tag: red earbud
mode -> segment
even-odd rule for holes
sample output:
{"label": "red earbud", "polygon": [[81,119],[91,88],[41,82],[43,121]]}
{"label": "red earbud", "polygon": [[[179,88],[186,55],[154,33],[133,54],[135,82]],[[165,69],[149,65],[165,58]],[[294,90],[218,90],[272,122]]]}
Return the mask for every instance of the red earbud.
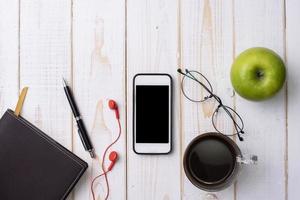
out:
{"label": "red earbud", "polygon": [[111,162],[108,168],[108,171],[111,171],[114,165],[118,158],[118,155],[116,151],[112,151],[109,155],[109,159]]}
{"label": "red earbud", "polygon": [[109,100],[108,105],[109,103],[109,108],[113,110],[115,110],[116,118],[119,119],[120,117],[119,116],[119,112],[117,104],[114,100]]}
{"label": "red earbud", "polygon": [[[111,162],[108,168],[108,171],[110,171],[113,167],[118,158],[118,156],[117,152],[113,151],[109,154],[109,159]],[[110,109],[115,110],[115,114],[117,119],[119,119],[119,112],[117,104],[114,100],[109,100],[108,104]]]}
{"label": "red earbud", "polygon": [[111,161],[109,166],[106,171],[104,163],[107,153],[107,152],[110,148],[113,145],[120,139],[121,133],[122,132],[121,125],[119,118],[119,112],[117,104],[114,100],[109,100],[108,103],[109,108],[115,111],[115,115],[118,123],[118,128],[119,132],[117,138],[108,145],[105,150],[103,154],[102,161],[102,167],[103,173],[95,177],[92,181],[91,185],[91,189],[93,197],[94,200],[95,198],[95,194],[93,189],[95,180],[104,175],[105,175],[105,179],[107,188],[106,196],[105,199],[108,199],[109,193],[109,184],[107,174],[108,173],[111,171],[115,164],[118,158],[118,153],[115,151],[110,152],[109,156],[109,160]]}

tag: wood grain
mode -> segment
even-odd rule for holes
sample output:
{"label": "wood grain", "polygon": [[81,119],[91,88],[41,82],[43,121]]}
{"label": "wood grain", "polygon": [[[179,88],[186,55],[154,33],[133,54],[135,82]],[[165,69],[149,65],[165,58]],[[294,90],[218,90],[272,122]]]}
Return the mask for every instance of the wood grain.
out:
{"label": "wood grain", "polygon": [[299,65],[299,55],[300,37],[299,39],[300,32],[300,28],[297,24],[297,20],[300,19],[300,12],[299,14],[300,2],[293,0],[291,1],[286,1],[286,58],[288,70],[287,81],[288,79],[287,108],[287,133],[288,139],[286,145],[287,152],[286,159],[286,194],[285,199],[295,199],[299,198],[300,170],[300,158],[299,154],[300,150],[299,141],[300,141],[299,130],[299,103],[300,97],[299,88],[300,82],[299,78],[300,74]]}
{"label": "wood grain", "polygon": [[18,51],[19,43],[19,7],[18,0],[1,0],[0,3],[0,72],[0,111],[1,115],[9,108],[14,109],[17,102],[19,91],[19,55]]}
{"label": "wood grain", "polygon": [[[213,88],[213,92],[219,96],[225,105],[233,106],[233,90],[231,86],[229,78],[230,68],[233,58],[233,40],[232,3],[229,1],[181,1],[181,17],[182,53],[182,68],[187,68],[191,70],[197,70],[207,77]],[[200,134],[215,131],[212,124],[211,119],[213,113],[218,104],[213,100],[208,100],[203,103],[194,103],[182,97],[182,117],[183,131],[182,135],[183,149],[183,154],[186,147],[193,138]],[[206,199],[208,193],[200,190],[191,184],[183,173],[183,195],[184,199],[196,199],[201,198]],[[217,125],[222,132],[229,135],[233,133],[232,122],[227,119],[221,112]],[[225,190],[214,194],[220,199],[234,199],[234,185]],[[198,94],[204,97],[205,90],[198,87],[191,87],[187,89],[191,93]]]}
{"label": "wood grain", "polygon": [[66,106],[60,105],[67,105],[61,79],[62,76],[69,77],[70,73],[70,8],[71,4],[67,1],[58,1],[22,1],[20,7],[20,63],[20,87],[28,86],[29,88],[23,109],[25,117],[36,124],[40,128],[71,150],[72,145],[71,136],[71,120],[70,109]]}
{"label": "wood grain", "polygon": [[[75,200],[92,199],[90,188],[92,178],[101,173],[101,165],[102,155],[106,147],[117,137],[118,131],[117,121],[115,119],[115,113],[109,109],[107,100],[110,98],[115,100],[118,104],[121,116],[122,132],[121,138],[116,145],[112,147],[111,151],[114,150],[119,153],[119,158],[113,170],[109,175],[110,187],[110,195],[109,199],[126,199],[126,144],[125,89],[125,2],[120,0],[109,1],[99,0],[90,1],[80,0],[74,0],[73,7],[73,80],[70,80],[73,84],[74,94],[89,134],[94,146],[97,156],[97,160],[92,160],[87,152],[84,151],[83,147],[78,135],[76,127],[74,123],[73,137],[74,152],[82,157],[90,164],[87,172],[80,182],[75,192]],[[101,177],[95,184],[96,199],[100,200],[105,198],[106,190],[105,180]],[[105,165],[109,165],[108,157],[106,157]]]}
{"label": "wood grain", "polygon": [[[237,183],[237,199],[274,199],[284,199],[285,195],[285,136],[286,127],[285,116],[285,90],[283,89],[280,93],[273,98],[262,102],[251,102],[236,96],[236,108],[243,118],[245,123],[245,142],[238,142],[244,154],[257,154],[259,161],[257,166],[245,166],[241,174]],[[276,52],[282,57],[284,57],[284,6],[283,1],[246,1],[248,2],[235,1],[234,10],[235,19],[234,23],[235,27],[235,48],[236,56],[245,49],[256,46],[261,46],[273,49]]]}
{"label": "wood grain", "polygon": [[[128,194],[128,199],[158,200],[156,199],[173,200],[180,199],[180,171],[181,165],[179,141],[180,143],[179,129],[179,88],[176,70],[177,66],[177,35],[178,25],[177,10],[178,10],[176,2],[169,0],[153,0],[149,1],[131,0],[127,0],[127,7],[127,82],[128,94],[127,98],[128,106],[127,113],[128,123],[128,144],[127,148],[128,156],[127,186]],[[138,155],[133,152],[132,135],[133,137],[132,126],[132,87],[133,76],[137,73],[168,73],[172,76],[174,85],[173,119],[174,125],[173,130],[173,150],[171,154],[154,156],[148,155]]]}

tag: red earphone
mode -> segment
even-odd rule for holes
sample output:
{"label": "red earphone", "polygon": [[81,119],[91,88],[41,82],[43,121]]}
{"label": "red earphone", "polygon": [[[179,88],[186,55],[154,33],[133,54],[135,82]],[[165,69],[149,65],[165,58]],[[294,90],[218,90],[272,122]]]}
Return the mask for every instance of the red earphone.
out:
{"label": "red earphone", "polygon": [[[112,151],[109,155],[109,159],[111,162],[108,168],[108,171],[111,171],[114,165],[118,158],[118,155],[116,151]],[[119,118],[119,112],[117,104],[114,100],[110,99],[108,103],[109,108],[115,111],[115,115],[117,120],[119,120],[120,116]]]}
{"label": "red earphone", "polygon": [[112,151],[109,156],[109,159],[111,162],[108,168],[108,171],[111,171],[114,165],[118,158],[118,155],[116,151]]}
{"label": "red earphone", "polygon": [[95,195],[93,189],[93,187],[95,180],[103,175],[105,176],[106,185],[107,187],[107,191],[106,195],[105,200],[107,200],[109,195],[109,185],[108,180],[107,173],[111,171],[116,162],[118,158],[118,153],[115,151],[110,152],[109,157],[109,159],[111,162],[108,168],[106,170],[105,167],[104,162],[106,155],[107,151],[118,141],[121,135],[121,128],[119,112],[117,104],[114,100],[109,100],[108,103],[109,108],[115,111],[116,120],[117,120],[119,128],[119,133],[117,138],[109,145],[108,145],[103,154],[102,161],[102,167],[103,173],[94,178],[91,185],[91,190],[93,198],[95,200]]}
{"label": "red earphone", "polygon": [[117,104],[114,100],[109,100],[108,104],[110,109],[115,110],[116,118],[117,119],[119,119],[119,112]]}

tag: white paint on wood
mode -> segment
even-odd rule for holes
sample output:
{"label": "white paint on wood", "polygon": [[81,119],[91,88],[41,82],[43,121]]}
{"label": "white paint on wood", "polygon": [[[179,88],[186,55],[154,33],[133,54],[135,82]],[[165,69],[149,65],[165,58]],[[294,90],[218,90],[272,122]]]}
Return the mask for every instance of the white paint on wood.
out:
{"label": "white paint on wood", "polygon": [[18,85],[19,81],[18,70],[18,24],[18,0],[1,0],[0,3],[0,111],[1,115],[9,108],[14,109],[17,102],[18,95],[19,91]]}
{"label": "white paint on wood", "polygon": [[288,199],[299,199],[300,172],[300,155],[299,157],[300,147],[299,143],[300,139],[299,130],[300,130],[299,123],[300,120],[299,115],[300,88],[299,90],[300,81],[299,76],[300,78],[299,61],[300,55],[299,51],[300,43],[300,28],[298,24],[300,17],[299,8],[300,10],[300,2],[293,0],[291,1],[286,1],[286,53],[288,73],[287,79],[288,83],[288,113],[287,117],[288,143],[288,155],[286,159],[287,165],[286,173],[288,174],[288,179],[286,180],[288,195],[287,194]]}
{"label": "white paint on wood", "polygon": [[[243,152],[247,154],[254,154],[258,155],[258,165],[254,166],[245,166],[241,174],[237,183],[237,199],[249,200],[256,199],[284,199],[285,193],[285,188],[284,184],[285,176],[284,154],[285,148],[285,105],[284,88],[280,93],[273,98],[262,102],[250,102],[236,95],[236,108],[243,118],[245,123],[245,142],[238,142]],[[284,5],[282,1],[258,1],[246,1],[248,2],[235,1],[234,9],[235,27],[235,47],[236,56],[244,50],[251,47],[257,46],[261,46],[270,48],[277,52],[280,56],[284,57]]]}
{"label": "white paint on wood", "polygon": [[[128,199],[144,200],[171,199],[173,200],[180,199],[180,171],[181,167],[180,150],[180,134],[179,111],[179,95],[177,73],[177,31],[178,27],[177,16],[177,6],[176,1],[168,0],[141,1],[137,0],[129,0],[127,3],[127,60],[127,82],[128,94],[127,99],[128,107],[127,111],[128,127],[128,143],[127,147],[128,157],[127,185],[128,195]],[[137,73],[143,73],[168,73],[172,76],[174,85],[173,120],[173,150],[171,154],[167,155],[138,155],[133,152],[132,111],[132,93],[133,85],[132,87],[133,76]],[[155,118],[153,122],[155,125]]]}
{"label": "white paint on wood", "polygon": [[[74,94],[93,145],[98,158],[93,161],[84,149],[78,135],[76,125],[74,124],[73,138],[74,152],[87,161],[90,166],[76,188],[74,199],[78,200],[85,199],[92,199],[90,188],[92,178],[102,173],[101,166],[102,155],[106,147],[117,137],[118,131],[117,121],[115,119],[115,113],[108,108],[107,99],[112,98],[118,103],[121,115],[122,133],[121,139],[111,149],[108,153],[113,150],[118,152],[119,158],[112,171],[108,174],[110,185],[110,195],[109,199],[126,199],[126,149],[125,88],[125,22],[125,2],[120,0],[115,1],[93,0],[95,1],[75,0],[73,4],[73,88]],[[100,178],[95,184],[96,199],[104,199],[107,190],[104,178]],[[106,166],[109,166],[108,154],[105,160]]]}
{"label": "white paint on wood", "polygon": [[48,134],[71,150],[72,145],[71,134],[71,114],[70,110],[67,106],[67,101],[62,86],[62,78],[64,75],[67,79],[70,75],[70,25],[70,2],[57,0],[55,1],[21,1],[20,10],[20,66],[20,87],[29,86],[29,88],[23,108],[25,118],[32,122]]}

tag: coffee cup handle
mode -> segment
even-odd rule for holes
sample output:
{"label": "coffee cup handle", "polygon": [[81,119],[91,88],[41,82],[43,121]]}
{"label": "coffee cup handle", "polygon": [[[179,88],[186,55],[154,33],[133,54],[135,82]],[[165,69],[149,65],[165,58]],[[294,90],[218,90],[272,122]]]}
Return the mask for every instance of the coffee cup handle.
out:
{"label": "coffee cup handle", "polygon": [[237,156],[236,162],[237,161],[239,163],[248,165],[251,164],[257,164],[258,160],[258,157],[255,155],[244,155],[242,156]]}

